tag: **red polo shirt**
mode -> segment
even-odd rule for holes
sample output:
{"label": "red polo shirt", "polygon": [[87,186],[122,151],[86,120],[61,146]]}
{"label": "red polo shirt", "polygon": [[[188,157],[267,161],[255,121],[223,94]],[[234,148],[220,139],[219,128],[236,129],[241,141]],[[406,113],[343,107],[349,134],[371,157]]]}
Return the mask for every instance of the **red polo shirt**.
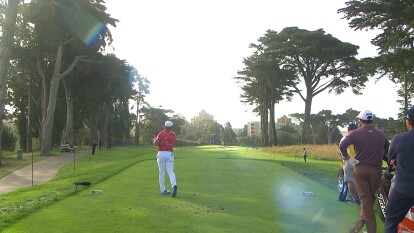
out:
{"label": "red polo shirt", "polygon": [[156,138],[156,139],[158,142],[158,151],[169,151],[173,152],[173,150],[174,144],[176,140],[176,136],[175,132],[170,129],[167,128],[162,131],[159,132]]}

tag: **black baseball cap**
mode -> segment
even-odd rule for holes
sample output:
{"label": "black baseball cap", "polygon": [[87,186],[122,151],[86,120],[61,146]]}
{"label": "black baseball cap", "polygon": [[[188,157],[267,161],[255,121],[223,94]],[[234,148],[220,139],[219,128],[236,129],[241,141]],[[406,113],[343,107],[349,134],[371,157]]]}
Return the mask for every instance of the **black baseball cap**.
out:
{"label": "black baseball cap", "polygon": [[414,108],[410,108],[407,112],[406,117],[405,115],[404,119],[407,119],[414,122]]}
{"label": "black baseball cap", "polygon": [[350,122],[347,127],[348,130],[352,130],[357,129],[357,125],[353,122]]}

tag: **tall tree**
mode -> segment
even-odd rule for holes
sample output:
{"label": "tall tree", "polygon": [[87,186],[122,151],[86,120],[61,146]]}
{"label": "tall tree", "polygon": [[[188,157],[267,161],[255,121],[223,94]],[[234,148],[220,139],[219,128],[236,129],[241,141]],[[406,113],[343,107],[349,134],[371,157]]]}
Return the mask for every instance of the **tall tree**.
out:
{"label": "tall tree", "polygon": [[148,106],[148,104],[145,100],[146,95],[150,94],[149,87],[150,81],[145,77],[140,75],[135,67],[131,67],[130,70],[130,76],[132,77],[136,84],[137,88],[137,93],[135,97],[136,107],[136,114],[135,135],[135,145],[139,145],[140,144],[139,140],[140,136],[140,124],[141,114],[140,112],[141,108]]}
{"label": "tall tree", "polygon": [[349,123],[357,121],[357,117],[359,113],[359,111],[351,108],[349,109],[347,109],[345,113],[341,115],[340,119],[341,117],[342,122],[341,126],[346,127]]}
{"label": "tall tree", "polygon": [[8,71],[10,58],[13,50],[14,39],[13,39],[15,31],[19,0],[9,0],[7,5],[1,4],[0,8],[5,10],[4,18],[0,19],[1,27],[0,54],[0,143],[1,141],[1,134],[3,126],[3,116],[5,108],[5,102],[7,89],[8,75]]}
{"label": "tall tree", "polygon": [[223,144],[226,145],[236,145],[237,143],[237,136],[233,130],[231,125],[230,122],[227,122],[225,125],[223,135]]}
{"label": "tall tree", "polygon": [[[399,79],[396,79],[395,82],[400,84],[400,88],[397,92],[399,99],[396,101],[401,105],[399,117],[402,118],[405,114],[407,109],[411,107],[412,105],[412,101],[411,101],[414,96],[414,79],[412,76],[411,78],[409,74],[402,74]],[[406,128],[408,130],[407,125]]]}
{"label": "tall tree", "polygon": [[65,71],[61,72],[62,66],[62,62],[61,64],[63,49],[63,44],[60,44],[58,50],[56,59],[55,68],[51,79],[47,111],[46,114],[45,122],[42,135],[43,141],[42,139],[41,154],[50,154],[52,145],[52,133],[54,122],[54,117],[56,105],[56,101],[58,93],[60,81],[71,72],[78,62],[83,56],[77,56],[70,65],[70,66],[65,69]]}
{"label": "tall tree", "polygon": [[269,145],[268,122],[268,115],[267,106],[269,105],[268,100],[268,95],[266,81],[265,77],[261,76],[260,61],[260,56],[258,55],[259,51],[257,51],[251,56],[243,59],[243,63],[245,64],[245,68],[241,71],[238,71],[239,77],[235,77],[242,86],[243,93],[241,96],[243,102],[252,105],[256,106],[253,111],[258,113],[260,117],[261,123],[261,134],[262,146],[266,146]]}
{"label": "tall tree", "polygon": [[[304,122],[302,132],[302,143],[307,143],[307,133],[309,126],[309,119],[313,98],[320,93],[324,91],[334,92],[338,94],[342,93],[346,87],[352,87],[354,93],[359,95],[359,90],[367,79],[362,73],[358,73],[359,67],[356,58],[358,47],[349,43],[343,42],[329,34],[325,34],[325,31],[321,29],[313,31],[306,30],[295,27],[287,27],[278,33],[272,30],[268,30],[263,41],[268,47],[266,51],[282,61],[281,65],[286,66],[294,70],[298,80],[295,82],[291,82],[291,86],[305,103]],[[301,85],[305,86],[303,90]]]}
{"label": "tall tree", "polygon": [[125,61],[118,58],[112,54],[103,55],[99,54],[94,62],[88,63],[89,69],[79,67],[77,70],[80,82],[78,82],[76,87],[73,92],[75,97],[75,105],[81,115],[81,119],[86,119],[85,124],[89,130],[89,138],[90,142],[94,141],[105,140],[109,137],[116,136],[116,140],[127,140],[131,126],[131,120],[129,112],[126,111],[129,107],[125,105],[133,96],[134,92],[132,82],[129,71],[130,66]]}
{"label": "tall tree", "polygon": [[331,110],[322,110],[316,115],[320,115],[322,118],[324,122],[325,130],[326,128],[327,142],[328,144],[332,144],[334,142],[333,139],[334,132],[338,130],[338,126],[342,125],[341,124],[340,115],[334,114],[333,115]]}
{"label": "tall tree", "polygon": [[[79,54],[74,57],[71,62],[65,63],[66,59],[62,59],[64,50],[69,44],[73,46],[86,46],[93,50],[103,49],[107,41],[111,41],[111,36],[106,27],[107,24],[115,25],[116,20],[112,19],[105,11],[106,9],[103,4],[103,0],[91,1],[84,0],[68,1],[60,0],[51,2],[47,0],[35,0],[30,3],[28,18],[30,23],[34,25],[34,31],[37,43],[39,71],[42,75],[44,80],[44,94],[42,104],[48,108],[44,112],[42,123],[42,140],[41,151],[44,155],[50,153],[52,142],[52,132],[54,121],[54,113],[56,105],[56,99],[60,82],[65,77],[72,71],[84,54]],[[91,32],[92,28],[99,29]],[[49,67],[49,69],[43,69],[43,67]],[[52,54],[58,54],[53,57]],[[50,73],[46,72],[50,69]],[[48,79],[50,76],[50,84]],[[81,39],[88,38],[85,40]]]}
{"label": "tall tree", "polygon": [[266,38],[260,38],[258,44],[251,44],[250,47],[256,49],[253,55],[244,59],[245,68],[237,73],[243,76],[235,77],[243,83],[242,89],[245,93],[241,96],[244,102],[257,105],[256,111],[259,111],[261,121],[262,146],[277,145],[275,110],[276,111],[275,105],[284,99],[291,100],[292,92],[288,91],[294,76],[292,71],[286,68],[280,67],[280,59],[273,57],[272,54],[264,53],[266,45],[261,41]]}
{"label": "tall tree", "polygon": [[[325,121],[323,116],[319,114],[310,114],[309,119],[309,126],[310,132],[312,136],[312,140],[313,144],[317,144],[317,142],[320,142],[320,137],[319,133],[320,133],[322,128],[325,128]],[[300,114],[303,116],[304,116],[304,114]],[[309,135],[309,132],[308,133]]]}
{"label": "tall tree", "polygon": [[[395,0],[391,1],[385,0],[354,0],[345,2],[345,7],[338,10],[339,13],[343,13],[345,19],[349,20],[349,26],[356,30],[362,30],[377,29],[378,33],[371,41],[372,44],[378,47],[379,55],[373,58],[367,58],[365,62],[369,68],[367,71],[374,75],[380,72],[381,76],[387,75],[395,81],[395,79],[401,79],[396,82],[402,84],[399,91],[404,93],[407,87],[413,83],[414,75],[414,4],[413,0]],[[405,98],[408,94],[405,93],[403,98],[403,114],[407,111],[409,99]]]}
{"label": "tall tree", "polygon": [[158,132],[164,128],[164,125],[165,121],[171,119],[166,115],[173,112],[172,111],[159,108],[147,107],[149,108],[144,108],[140,111],[143,115],[141,123],[141,131],[140,135],[143,140],[143,142],[147,144],[151,144],[153,139],[157,134]]}

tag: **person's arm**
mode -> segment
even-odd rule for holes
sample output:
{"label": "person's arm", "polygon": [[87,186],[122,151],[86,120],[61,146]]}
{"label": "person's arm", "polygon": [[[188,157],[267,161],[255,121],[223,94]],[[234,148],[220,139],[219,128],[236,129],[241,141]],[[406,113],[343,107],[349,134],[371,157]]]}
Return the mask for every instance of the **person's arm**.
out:
{"label": "person's arm", "polygon": [[395,135],[394,138],[393,137],[392,142],[389,147],[387,155],[388,159],[388,164],[394,166],[396,165],[395,161],[396,157],[396,150],[395,146],[397,141],[397,137]]}
{"label": "person's arm", "polygon": [[158,146],[159,144],[159,138],[160,132],[158,135],[153,138],[153,145]]}
{"label": "person's arm", "polygon": [[350,157],[348,153],[347,149],[352,143],[352,138],[350,136],[346,136],[343,140],[342,139],[339,145],[339,147],[342,157],[344,160],[348,160]]}
{"label": "person's arm", "polygon": [[390,143],[388,139],[386,137],[386,140],[384,146],[384,155],[387,155],[388,154],[389,146],[390,148]]}

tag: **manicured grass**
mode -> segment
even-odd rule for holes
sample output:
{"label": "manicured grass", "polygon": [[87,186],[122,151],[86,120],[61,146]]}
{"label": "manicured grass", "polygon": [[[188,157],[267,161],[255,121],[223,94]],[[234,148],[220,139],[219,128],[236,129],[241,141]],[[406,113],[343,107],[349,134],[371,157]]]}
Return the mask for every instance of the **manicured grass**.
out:
{"label": "manicured grass", "polygon": [[[101,152],[91,158],[86,156],[78,159],[75,172],[72,164],[67,164],[58,174],[55,180],[38,186],[7,194],[0,198],[0,207],[3,214],[4,206],[13,209],[13,205],[3,205],[4,202],[16,201],[17,206],[27,207],[27,214],[20,215],[16,213],[5,223],[2,215],[0,222],[5,227],[4,232],[346,232],[359,215],[359,206],[351,205],[337,201],[336,176],[338,161],[312,160],[307,163],[285,155],[269,154],[259,150],[233,147],[228,148],[208,146],[202,147],[178,148],[175,153],[176,159],[175,168],[179,190],[177,197],[161,196],[158,189],[158,175],[154,148],[121,148]],[[93,186],[89,188],[80,188],[81,192],[74,195],[73,181],[91,181]],[[97,195],[90,194],[93,189],[102,189],[105,194]],[[302,191],[312,191],[315,196],[302,196]],[[50,200],[38,205],[30,204],[43,199]],[[26,206],[36,207],[31,209]]]}

